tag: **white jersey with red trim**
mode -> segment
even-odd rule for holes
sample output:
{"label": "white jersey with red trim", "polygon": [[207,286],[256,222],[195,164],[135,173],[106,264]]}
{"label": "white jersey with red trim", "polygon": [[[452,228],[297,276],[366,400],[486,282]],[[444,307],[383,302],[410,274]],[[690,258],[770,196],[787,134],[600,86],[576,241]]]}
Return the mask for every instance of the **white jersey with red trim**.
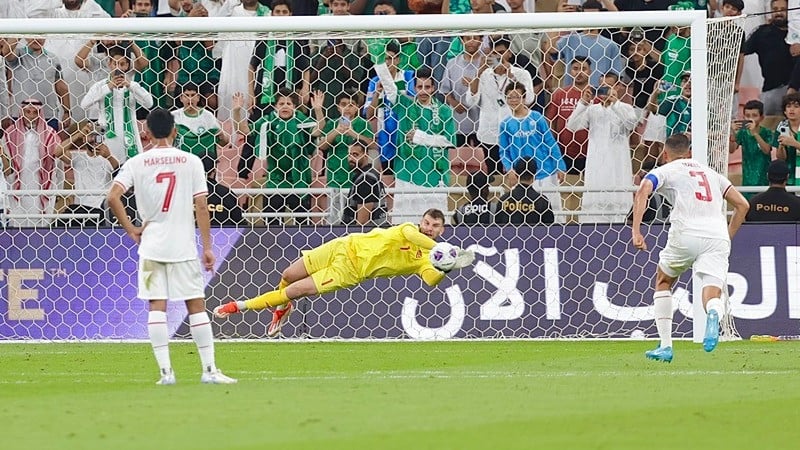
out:
{"label": "white jersey with red trim", "polygon": [[114,181],[127,191],[133,186],[137,210],[144,226],[138,253],[141,258],[162,262],[174,262],[192,260],[198,257],[196,243],[194,205],[194,197],[207,194],[206,178],[201,160],[195,155],[171,147],[155,148],[139,154],[125,162]]}
{"label": "white jersey with red trim", "polygon": [[729,240],[726,213],[726,201],[724,197],[731,185],[730,181],[707,166],[689,158],[676,160],[655,169],[646,176],[654,185],[654,190],[662,194],[672,205],[670,217],[671,226],[670,233],[679,233],[697,237]]}

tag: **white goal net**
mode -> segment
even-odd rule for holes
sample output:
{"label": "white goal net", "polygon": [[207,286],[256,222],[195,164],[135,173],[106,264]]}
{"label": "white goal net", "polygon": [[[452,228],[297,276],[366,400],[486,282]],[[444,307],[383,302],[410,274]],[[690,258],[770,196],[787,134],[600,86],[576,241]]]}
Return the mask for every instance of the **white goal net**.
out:
{"label": "white goal net", "polygon": [[[0,19],[0,117],[3,121],[4,184],[0,184],[0,339],[146,339],[145,302],[136,298],[136,247],[110,218],[103,198],[119,165],[153,145],[142,120],[156,106],[173,111],[178,129],[176,146],[201,157],[207,170],[217,267],[207,279],[208,309],[228,300],[249,298],[275,288],[282,270],[303,251],[340,235],[384,224],[418,220],[427,208],[442,208],[449,220],[445,240],[477,251],[477,263],[430,289],[416,277],[369,281],[353,289],[299,302],[283,336],[321,338],[531,338],[655,336],[651,297],[657,252],[636,252],[630,244],[628,218],[636,182],[659,161],[665,135],[691,132],[695,153],[726,175],[735,68],[741,44],[741,19],[704,21],[695,12],[471,15],[467,16],[281,17],[291,5],[277,0],[272,9],[218,8],[210,18]],[[549,199],[553,223],[535,213],[512,192],[524,157],[537,161],[534,186]],[[214,323],[219,337],[264,338],[270,314],[250,312]],[[688,273],[675,288],[675,334],[691,337],[692,300]],[[654,198],[646,217],[649,248],[660,248],[666,241],[668,205]],[[184,306],[170,304],[170,331],[176,338],[189,336]],[[708,39],[693,38],[699,29]]]}

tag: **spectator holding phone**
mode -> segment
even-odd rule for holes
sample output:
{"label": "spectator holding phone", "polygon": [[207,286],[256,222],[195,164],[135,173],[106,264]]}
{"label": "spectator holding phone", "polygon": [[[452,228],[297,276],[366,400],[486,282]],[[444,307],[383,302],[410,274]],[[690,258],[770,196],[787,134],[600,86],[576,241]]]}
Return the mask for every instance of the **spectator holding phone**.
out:
{"label": "spectator holding phone", "polygon": [[118,162],[122,164],[129,158],[143,151],[138,127],[135,120],[137,106],[148,108],[153,107],[153,96],[138,83],[128,79],[128,73],[131,67],[130,59],[122,47],[111,47],[109,51],[107,62],[110,73],[108,79],[97,82],[90,88],[81,102],[81,107],[89,111],[89,117],[96,118],[105,131],[106,144]]}
{"label": "spectator holding phone", "polygon": [[478,35],[466,35],[459,38],[463,45],[463,52],[448,61],[444,73],[444,78],[439,89],[443,95],[447,104],[453,108],[454,116],[458,129],[456,136],[458,146],[468,145],[473,146],[477,145],[477,139],[476,134],[478,126],[480,110],[476,107],[467,108],[465,98],[469,89],[468,80],[476,78],[483,63],[484,57],[482,49],[482,37]]}
{"label": "spectator holding phone", "polygon": [[[589,86],[589,78],[591,71],[591,62],[588,58],[578,56],[569,64],[569,70],[573,80],[573,84],[556,89],[552,94],[550,102],[545,110],[545,115],[550,122],[552,130],[556,133],[556,137],[562,150],[567,172],[564,180],[566,185],[579,187],[583,186],[588,142],[588,133],[585,129],[574,132],[565,127],[570,116],[574,111],[585,89]],[[578,192],[570,192],[562,196],[565,209],[573,211],[580,209],[582,193]],[[569,221],[574,222],[574,218],[570,216]]]}
{"label": "spectator holding phone", "polygon": [[638,117],[632,106],[619,100],[618,95],[618,78],[614,72],[605,75],[601,85],[596,91],[590,87],[585,88],[580,102],[566,124],[569,130],[589,129],[585,181],[586,190],[582,200],[582,210],[593,214],[580,215],[580,223],[615,222],[624,222],[633,201],[631,194],[619,189],[632,186],[632,164],[629,143],[629,137],[636,125]]}
{"label": "spectator holding phone", "polygon": [[55,157],[72,167],[75,181],[74,186],[76,190],[100,190],[102,194],[78,194],[74,196],[74,203],[67,207],[64,213],[73,213],[92,214],[97,217],[90,219],[71,219],[65,222],[67,226],[98,226],[103,225],[105,212],[102,208],[106,192],[110,189],[112,181],[112,173],[119,167],[119,163],[105,144],[105,136],[101,129],[90,121],[81,121],[70,126],[67,130],[69,137],[58,145],[55,150]]}
{"label": "spectator holding phone", "polygon": [[[684,93],[683,87],[685,81],[689,79],[690,60],[691,54],[690,37],[691,27],[673,27],[666,39],[665,47],[660,54],[660,61],[663,67],[663,79],[652,92],[647,108],[649,113],[642,138],[648,150],[648,159],[659,159],[666,137],[686,131],[690,114],[683,117],[687,121],[683,129],[675,130],[674,126],[676,116],[684,111],[670,111],[672,118],[667,118],[667,114],[660,109],[659,105],[674,105],[672,101],[680,98]],[[672,126],[667,122],[672,122]]]}
{"label": "spectator holding phone", "polygon": [[499,123],[502,119],[511,115],[511,111],[505,100],[505,89],[510,85],[516,82],[521,83],[525,89],[524,105],[531,105],[535,99],[535,93],[530,73],[520,67],[513,65],[511,61],[510,40],[507,36],[495,36],[490,39],[491,50],[487,55],[480,68],[478,77],[469,80],[469,89],[466,94],[465,101],[465,106],[469,108],[480,107],[477,137],[485,151],[487,167],[487,173],[491,176],[502,172],[498,142]]}
{"label": "spectator holding phone", "polygon": [[[742,186],[768,186],[767,169],[771,160],[771,142],[773,131],[760,125],[764,118],[764,104],[757,100],[751,100],[744,105],[744,120],[733,120],[730,142],[730,152],[732,153],[741,146],[742,152]],[[745,197],[749,199],[755,194],[751,193],[744,193]]]}
{"label": "spectator holding phone", "polygon": [[86,42],[77,53],[74,58],[74,63],[79,69],[92,74],[95,80],[98,81],[107,76],[108,58],[110,58],[110,51],[115,48],[122,49],[133,61],[132,66],[137,72],[146,69],[150,63],[149,59],[144,55],[140,47],[134,41],[114,40],[92,40]]}
{"label": "spectator holding phone", "polygon": [[[147,60],[147,66],[137,68],[133,79],[154,96],[154,107],[168,108],[172,106],[168,100],[165,83],[167,75],[166,64],[172,57],[175,41],[169,42],[154,40],[138,40],[133,42],[140,51],[143,58]],[[131,9],[122,14],[121,18],[150,18],[154,3],[159,3],[155,0],[136,0],[131,2]],[[137,113],[137,119],[144,120],[149,112],[148,108],[138,108]],[[252,46],[248,58],[252,51]]]}
{"label": "spectator holding phone", "polygon": [[[651,113],[655,113],[664,118],[664,136],[670,136],[691,131],[691,95],[692,91],[691,80],[691,74],[687,71],[682,74],[680,78],[680,89],[679,94],[666,95],[659,103],[658,98],[662,96],[661,94],[672,91],[676,88],[669,82],[664,82],[660,83],[659,88],[653,91],[648,104],[648,108]],[[653,115],[649,116],[652,120]],[[647,135],[647,129],[644,134]]]}
{"label": "spectator holding phone", "polygon": [[772,147],[777,148],[776,157],[785,161],[789,168],[789,172],[787,185],[797,185],[798,169],[798,148],[800,148],[800,93],[795,92],[784,96],[782,103],[782,108],[786,119],[779,123],[773,136]]}
{"label": "spectator holding phone", "polygon": [[359,116],[360,94],[354,90],[348,90],[336,96],[336,103],[338,120],[328,120],[323,131],[325,136],[320,141],[318,149],[322,154],[326,162],[326,177],[327,187],[331,189],[331,194],[328,198],[328,224],[339,224],[342,220],[342,214],[348,204],[348,193],[351,187],[351,181],[352,173],[349,160],[352,145],[356,143],[360,144],[366,152],[373,147],[374,136],[368,122]]}

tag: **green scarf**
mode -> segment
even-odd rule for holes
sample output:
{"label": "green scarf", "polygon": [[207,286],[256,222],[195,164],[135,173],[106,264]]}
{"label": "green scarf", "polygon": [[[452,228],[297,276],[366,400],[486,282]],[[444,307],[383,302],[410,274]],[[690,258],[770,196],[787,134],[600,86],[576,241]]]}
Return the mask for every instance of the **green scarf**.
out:
{"label": "green scarf", "polygon": [[270,15],[270,8],[260,3],[258,3],[256,11],[256,16],[261,17]]}
{"label": "green scarf", "polygon": [[[261,104],[269,104],[273,103],[275,98],[274,73],[274,57],[276,53],[277,44],[277,40],[266,40],[266,52],[263,61],[262,87]],[[294,49],[295,45],[294,41],[286,41],[286,64],[285,69],[286,73],[285,82],[285,87],[293,90],[293,77]]]}
{"label": "green scarf", "polygon": [[[134,124],[131,113],[131,108],[129,104],[130,96],[130,92],[127,88],[124,92],[123,103],[123,145],[125,146],[128,158],[130,158],[138,154],[138,147],[136,144],[136,137],[134,129]],[[104,98],[104,102],[105,114],[107,122],[107,126],[106,137],[110,139],[117,137],[117,133],[114,127],[116,122],[115,119],[113,105],[113,92],[108,94]]]}

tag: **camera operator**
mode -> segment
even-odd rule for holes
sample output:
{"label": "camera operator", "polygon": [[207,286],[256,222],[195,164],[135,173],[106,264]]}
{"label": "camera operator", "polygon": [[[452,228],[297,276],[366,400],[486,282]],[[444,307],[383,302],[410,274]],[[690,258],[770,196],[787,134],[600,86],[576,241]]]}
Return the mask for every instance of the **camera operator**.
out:
{"label": "camera operator", "polygon": [[64,213],[97,215],[97,218],[69,219],[60,224],[68,226],[100,226],[105,224],[103,204],[105,194],[111,187],[113,172],[119,167],[119,163],[105,144],[105,133],[101,127],[91,122],[81,122],[68,127],[69,138],[61,142],[55,149],[55,156],[72,167],[74,176],[74,189],[79,190],[96,190],[101,192],[97,194],[74,194],[74,202],[65,209]]}

